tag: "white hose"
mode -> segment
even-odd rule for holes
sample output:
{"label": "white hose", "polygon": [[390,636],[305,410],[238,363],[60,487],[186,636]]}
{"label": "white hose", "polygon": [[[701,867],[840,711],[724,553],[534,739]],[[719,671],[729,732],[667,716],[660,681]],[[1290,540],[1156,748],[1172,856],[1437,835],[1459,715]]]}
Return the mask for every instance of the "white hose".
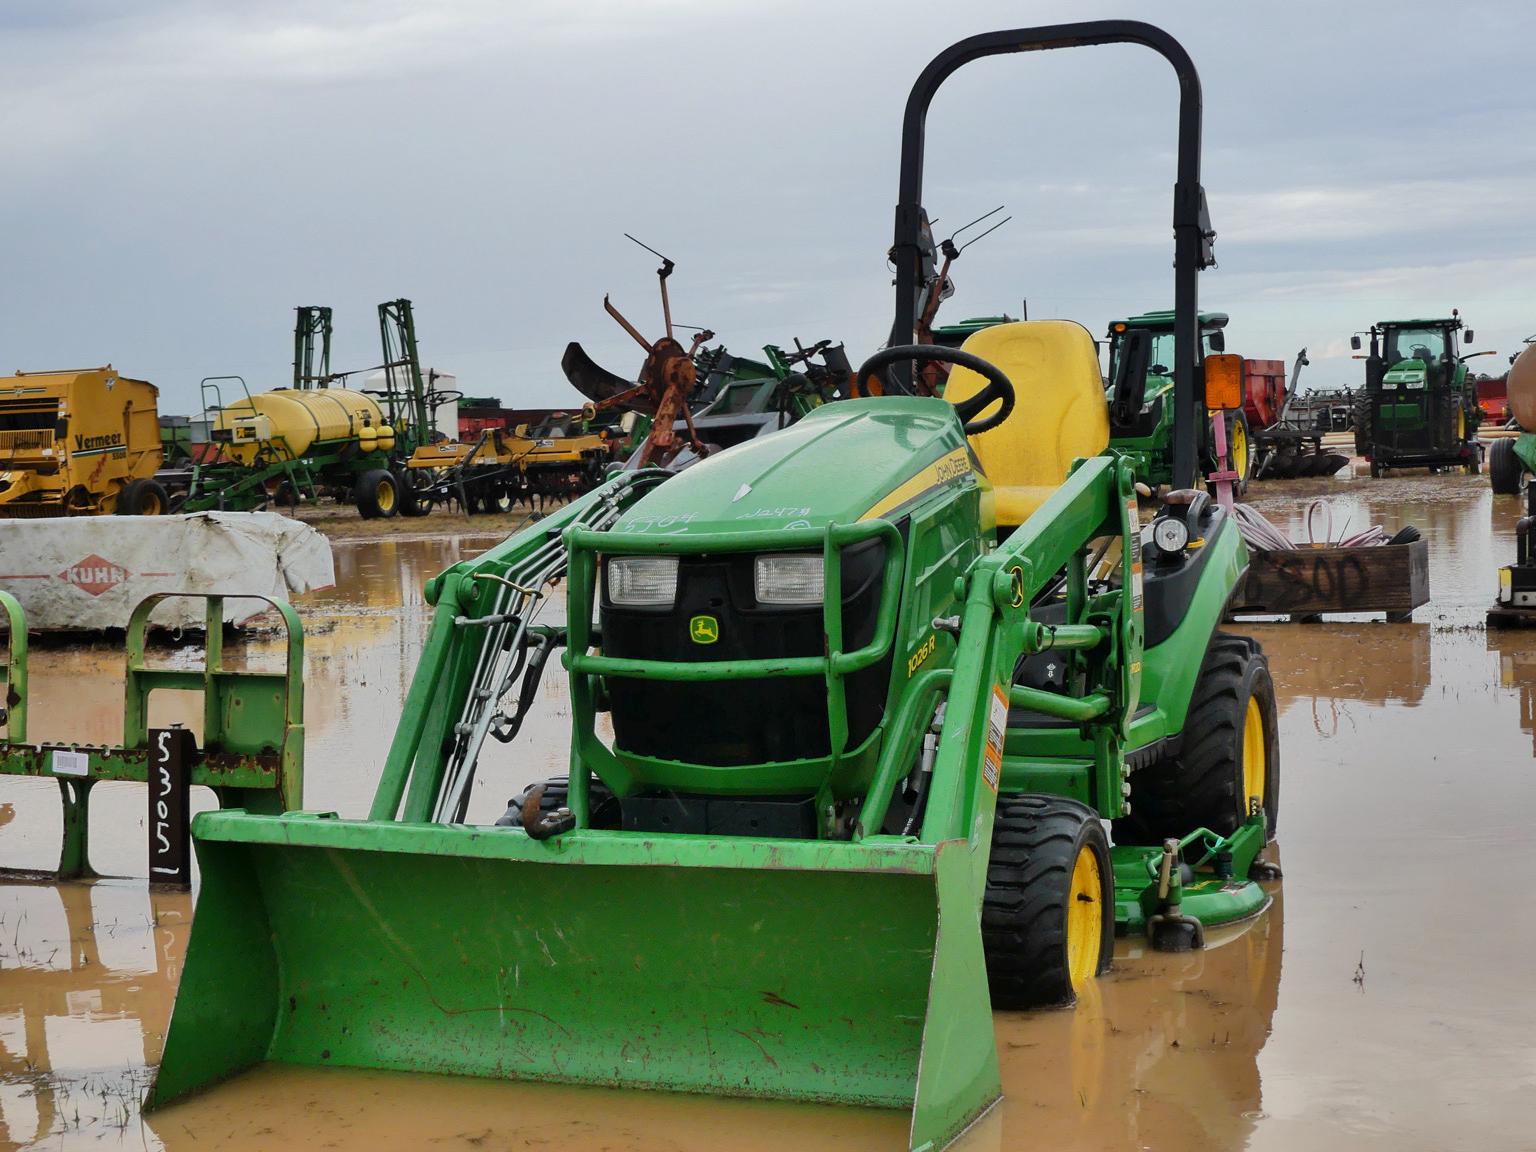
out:
{"label": "white hose", "polygon": [[[1342,535],[1350,523],[1346,517],[1338,539],[1333,538],[1332,507],[1320,500],[1314,500],[1307,508],[1304,519],[1310,544],[1347,548],[1381,545],[1387,543],[1388,535],[1381,525],[1374,525],[1364,531],[1348,536]],[[1238,504],[1231,510],[1246,543],[1254,547],[1268,551],[1293,550],[1298,546],[1271,522],[1250,505]],[[1323,539],[1318,539],[1313,525],[1320,514],[1323,527]]]}
{"label": "white hose", "polygon": [[1235,504],[1232,511],[1245,542],[1254,547],[1268,551],[1293,550],[1296,545],[1258,511],[1246,504]]}

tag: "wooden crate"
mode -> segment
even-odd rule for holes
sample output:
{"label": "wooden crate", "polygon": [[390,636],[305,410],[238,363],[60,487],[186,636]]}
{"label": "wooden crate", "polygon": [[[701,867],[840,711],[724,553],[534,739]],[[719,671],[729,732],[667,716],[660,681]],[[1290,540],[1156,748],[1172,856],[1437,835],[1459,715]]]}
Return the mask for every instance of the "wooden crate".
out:
{"label": "wooden crate", "polygon": [[1427,542],[1420,540],[1409,544],[1351,548],[1301,545],[1294,550],[1266,551],[1252,548],[1245,582],[1234,596],[1231,614],[1309,617],[1333,613],[1385,612],[1389,621],[1409,620],[1413,610],[1427,603],[1430,597]]}

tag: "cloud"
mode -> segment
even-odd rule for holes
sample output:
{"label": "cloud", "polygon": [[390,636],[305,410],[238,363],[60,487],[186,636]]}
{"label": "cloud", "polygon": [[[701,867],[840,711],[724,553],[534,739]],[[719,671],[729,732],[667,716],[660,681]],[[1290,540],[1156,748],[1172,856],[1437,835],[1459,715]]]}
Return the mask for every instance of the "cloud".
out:
{"label": "cloud", "polygon": [[1340,298],[1366,296],[1375,298],[1420,299],[1432,293],[1442,297],[1473,293],[1492,293],[1528,309],[1532,302],[1525,288],[1536,279],[1536,254],[1497,259],[1479,259],[1382,267],[1365,270],[1323,271],[1306,279],[1270,284],[1260,291],[1270,297]]}
{"label": "cloud", "polygon": [[1229,194],[1221,200],[1221,237],[1227,241],[1259,245],[1281,245],[1324,240],[1355,240],[1391,236],[1435,236],[1469,228],[1485,231],[1527,224],[1536,195],[1536,175],[1451,180],[1427,180],[1327,186],[1305,186]]}
{"label": "cloud", "polygon": [[[880,7],[738,0],[243,0],[43,0],[0,6],[0,130],[8,275],[0,280],[0,344],[13,367],[108,361],[159,383],[167,410],[192,410],[199,377],[237,371],[262,388],[287,379],[293,304],[322,302],[336,307],[338,367],[378,363],[375,301],[412,297],[425,356],[471,391],[526,403],[570,401],[557,365],[566,341],[579,338],[600,362],[628,371],[636,349],[599,309],[604,290],[648,331],[656,319],[654,261],[621,238],[632,231],[679,261],[671,292],[679,318],[712,327],[736,350],[833,337],[857,360],[886,336],[892,296],[887,270],[900,112],[909,82],[943,42],[1022,19],[1013,0],[982,0],[941,10],[910,0]],[[1235,346],[1266,357],[1307,344],[1320,349],[1380,315],[1460,305],[1492,339],[1517,339],[1533,327],[1528,203],[1536,202],[1536,147],[1522,132],[1536,105],[1521,55],[1536,33],[1536,9],[1506,3],[1447,16],[1426,1],[1231,5],[1192,0],[1154,15],[1188,46],[1205,81],[1205,174],[1221,267],[1202,276],[1202,300],[1232,312]],[[948,225],[1005,203],[1014,221],[964,254],[943,319],[1016,310],[1078,319],[1097,332],[1112,317],[1169,303],[1175,83],[1165,63],[1136,48],[1005,57],[960,72],[935,102],[928,128],[927,205]],[[1373,51],[1387,17],[1436,28],[1437,51],[1414,60],[1414,82],[1401,84],[1402,58]],[[1124,14],[1107,0],[1036,0],[1027,17],[1038,22]]]}

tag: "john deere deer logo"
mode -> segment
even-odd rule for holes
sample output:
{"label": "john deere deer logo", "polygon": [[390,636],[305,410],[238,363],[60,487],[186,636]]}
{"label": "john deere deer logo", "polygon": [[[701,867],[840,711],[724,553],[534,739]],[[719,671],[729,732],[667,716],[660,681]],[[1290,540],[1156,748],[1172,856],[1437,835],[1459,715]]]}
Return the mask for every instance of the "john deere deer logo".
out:
{"label": "john deere deer logo", "polygon": [[718,620],[714,617],[709,615],[697,615],[691,618],[689,625],[690,638],[697,644],[713,644],[719,640]]}

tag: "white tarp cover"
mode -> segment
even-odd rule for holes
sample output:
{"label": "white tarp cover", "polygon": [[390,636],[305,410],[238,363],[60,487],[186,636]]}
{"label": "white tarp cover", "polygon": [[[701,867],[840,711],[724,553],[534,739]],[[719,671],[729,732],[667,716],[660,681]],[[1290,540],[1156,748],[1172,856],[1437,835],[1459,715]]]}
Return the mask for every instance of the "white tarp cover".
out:
{"label": "white tarp cover", "polygon": [[[0,520],[0,586],[22,602],[30,631],[125,629],[134,606],[156,592],[216,593],[231,597],[265,596],[283,600],[335,584],[331,543],[311,526],[275,513],[206,512],[176,516],[150,517],[107,516]],[[167,627],[201,626],[206,604],[198,599],[176,598],[159,605],[152,622]],[[225,620],[240,623],[268,609],[260,600],[230,599],[225,602]]]}

